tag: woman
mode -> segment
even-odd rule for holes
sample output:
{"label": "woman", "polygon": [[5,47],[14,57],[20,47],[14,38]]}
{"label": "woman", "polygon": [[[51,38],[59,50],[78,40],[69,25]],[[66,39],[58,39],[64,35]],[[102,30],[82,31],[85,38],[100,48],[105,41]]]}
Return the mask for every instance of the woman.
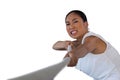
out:
{"label": "woman", "polygon": [[66,29],[70,37],[77,40],[71,41],[58,41],[53,45],[53,49],[58,50],[66,50],[68,45],[71,45],[72,47],[72,51],[71,51],[64,56],[66,57],[70,57],[71,59],[70,63],[67,65],[71,67],[76,66],[77,69],[82,71],[88,75],[94,78],[94,80],[120,80],[120,56],[119,54],[113,46],[105,40],[99,35],[89,31],[88,28],[88,22],[85,14],[81,11],[77,10],[72,10],[74,11],[70,11],[66,16],[65,21],[66,25]]}

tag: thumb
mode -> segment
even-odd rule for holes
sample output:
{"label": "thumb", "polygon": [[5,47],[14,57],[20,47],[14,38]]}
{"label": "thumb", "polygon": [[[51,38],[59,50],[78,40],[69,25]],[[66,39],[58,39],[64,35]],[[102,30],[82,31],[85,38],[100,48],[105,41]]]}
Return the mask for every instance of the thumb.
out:
{"label": "thumb", "polygon": [[65,57],[63,58],[70,57],[68,53],[64,56]]}

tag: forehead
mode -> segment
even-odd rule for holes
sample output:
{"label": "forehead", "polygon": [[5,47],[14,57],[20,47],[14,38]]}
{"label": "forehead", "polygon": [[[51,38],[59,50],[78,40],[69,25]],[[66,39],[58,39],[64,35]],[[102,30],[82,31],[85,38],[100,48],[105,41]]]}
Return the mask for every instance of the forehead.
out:
{"label": "forehead", "polygon": [[71,13],[67,16],[66,21],[77,19],[83,20],[82,19],[78,14],[74,13]]}

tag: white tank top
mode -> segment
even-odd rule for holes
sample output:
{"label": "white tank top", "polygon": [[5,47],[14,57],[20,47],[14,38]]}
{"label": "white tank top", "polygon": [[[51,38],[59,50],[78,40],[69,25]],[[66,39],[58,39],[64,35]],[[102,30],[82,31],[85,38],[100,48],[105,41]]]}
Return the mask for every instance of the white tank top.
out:
{"label": "white tank top", "polygon": [[[82,40],[82,43],[80,44],[83,44],[86,37],[91,36],[95,36],[99,38],[105,42],[107,46],[105,51],[103,52],[105,53],[99,54],[88,53],[85,57],[81,58],[80,57],[76,66],[77,69],[82,71],[92,77],[96,80],[108,80],[109,77],[111,77],[111,74],[115,73],[113,74],[115,74],[115,78],[110,78],[109,80],[113,80],[113,79],[116,80],[120,80],[120,56],[118,52],[109,44],[111,43],[109,43],[105,40],[99,35],[91,32],[89,32],[85,34]],[[117,74],[117,78],[116,76]]]}

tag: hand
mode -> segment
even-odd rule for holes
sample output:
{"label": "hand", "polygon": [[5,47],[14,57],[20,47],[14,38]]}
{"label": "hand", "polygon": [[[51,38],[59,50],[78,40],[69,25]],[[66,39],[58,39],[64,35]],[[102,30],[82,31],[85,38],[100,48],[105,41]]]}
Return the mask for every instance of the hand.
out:
{"label": "hand", "polygon": [[70,52],[66,54],[64,58],[66,57],[70,57],[71,58],[70,63],[66,66],[70,67],[72,67],[76,66],[77,62],[78,62],[78,58],[73,54],[75,53]]}

